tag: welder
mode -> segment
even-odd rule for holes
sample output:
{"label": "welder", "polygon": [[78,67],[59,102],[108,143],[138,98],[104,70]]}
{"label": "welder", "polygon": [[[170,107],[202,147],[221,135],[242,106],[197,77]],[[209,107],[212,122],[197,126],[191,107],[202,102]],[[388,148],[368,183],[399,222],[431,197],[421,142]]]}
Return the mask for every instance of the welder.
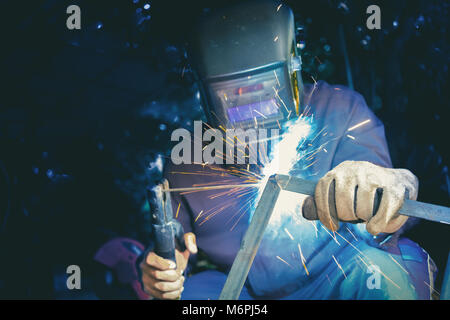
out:
{"label": "welder", "polygon": [[[417,244],[401,236],[402,232],[415,222],[397,213],[405,198],[416,199],[418,194],[418,179],[409,170],[392,168],[383,125],[367,106],[361,95],[343,86],[331,85],[321,81],[310,85],[303,83],[301,76],[301,58],[297,52],[293,13],[289,7],[276,1],[261,1],[245,2],[205,13],[194,32],[188,48],[189,57],[197,78],[203,107],[210,126],[217,128],[277,127],[291,119],[307,113],[313,116],[318,129],[327,128],[329,135],[317,135],[315,143],[326,144],[326,150],[315,154],[315,161],[308,169],[312,178],[318,180],[314,198],[306,198],[301,209],[303,222],[296,226],[295,232],[302,238],[300,249],[305,268],[288,260],[297,244],[284,237],[265,238],[262,242],[241,294],[242,299],[430,299],[433,289],[435,266],[428,254]],[[204,191],[195,193],[172,193],[173,208],[179,207],[177,217],[185,229],[186,251],[177,251],[177,265],[150,252],[146,253],[139,265],[143,288],[152,298],[165,299],[217,299],[223,286],[248,225],[248,218],[231,220],[241,208],[246,198],[225,205],[221,197],[214,197],[215,191]],[[169,165],[164,169],[171,188],[225,183],[238,184],[243,182],[243,178],[227,172],[214,165],[191,164]],[[185,269],[194,264],[198,249],[218,268],[189,276]],[[312,225],[307,219],[316,210],[321,223]],[[199,216],[214,213],[214,217],[198,223]],[[283,105],[278,108],[269,107],[273,101],[283,100]],[[374,199],[377,194],[381,197],[380,205],[374,210]],[[256,107],[259,117],[247,110]]]}

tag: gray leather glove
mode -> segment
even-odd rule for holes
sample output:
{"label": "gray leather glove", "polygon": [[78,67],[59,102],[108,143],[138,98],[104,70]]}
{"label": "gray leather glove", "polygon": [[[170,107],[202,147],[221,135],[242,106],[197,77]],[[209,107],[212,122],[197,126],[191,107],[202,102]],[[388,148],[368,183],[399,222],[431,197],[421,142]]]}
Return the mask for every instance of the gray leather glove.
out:
{"label": "gray leather glove", "polygon": [[[400,229],[407,220],[407,216],[399,215],[398,211],[403,204],[405,196],[413,200],[417,199],[419,182],[416,176],[406,169],[398,169],[384,168],[365,161],[345,161],[337,166],[320,179],[316,187],[314,198],[310,197],[305,200],[303,207],[303,217],[312,220],[319,219],[329,230],[336,231],[339,227],[339,220],[349,222],[365,221],[368,232],[374,235],[381,233],[393,233]],[[374,205],[377,188],[381,194],[381,199],[378,209],[374,215]]]}

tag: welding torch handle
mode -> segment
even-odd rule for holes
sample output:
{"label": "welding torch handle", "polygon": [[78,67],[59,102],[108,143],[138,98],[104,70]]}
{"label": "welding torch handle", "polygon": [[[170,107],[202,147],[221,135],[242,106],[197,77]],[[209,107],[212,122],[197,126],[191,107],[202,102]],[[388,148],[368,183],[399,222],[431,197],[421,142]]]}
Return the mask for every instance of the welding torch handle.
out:
{"label": "welding torch handle", "polygon": [[163,225],[153,225],[154,239],[154,252],[159,256],[165,259],[171,260],[176,263],[175,250],[175,236],[173,226],[170,224]]}
{"label": "welding torch handle", "polygon": [[[406,199],[405,199],[403,204],[398,213],[402,215],[443,223],[450,224],[450,208],[446,207],[422,202]],[[317,182],[289,176],[285,175],[277,175],[277,182],[279,183],[283,190],[314,196],[315,189]],[[375,208],[379,206],[380,199],[376,194],[375,203]],[[316,213],[315,221],[318,219],[317,212]],[[311,219],[315,217],[307,217]]]}
{"label": "welding torch handle", "polygon": [[151,215],[154,247],[153,251],[159,256],[172,261],[176,263],[175,250],[175,230],[172,219],[170,201],[168,204],[162,190],[163,185],[162,184],[151,189],[147,188],[147,199],[149,204]]}

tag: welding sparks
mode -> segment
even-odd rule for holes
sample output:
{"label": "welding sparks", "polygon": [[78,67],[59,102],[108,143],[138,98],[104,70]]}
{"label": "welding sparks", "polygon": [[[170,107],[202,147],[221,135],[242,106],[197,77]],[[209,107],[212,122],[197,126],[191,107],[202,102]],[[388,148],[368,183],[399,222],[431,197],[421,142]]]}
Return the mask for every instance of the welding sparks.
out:
{"label": "welding sparks", "polygon": [[285,231],[292,241],[293,240],[295,239],[293,237],[287,229],[288,228],[284,228]]}
{"label": "welding sparks", "polygon": [[[321,226],[330,236],[339,246],[340,244],[338,241],[336,236],[335,235],[333,236],[328,230],[328,229],[321,224]],[[334,230],[333,233],[335,233]]]}
{"label": "welding sparks", "polygon": [[277,258],[284,263],[290,267],[293,268],[291,265],[279,256],[276,256],[276,258]]}
{"label": "welding sparks", "polygon": [[[354,245],[344,237],[338,232],[336,230],[336,234],[338,235],[350,245],[359,255],[356,256],[361,259],[361,262],[367,266],[365,267],[369,267],[369,264],[373,264],[367,256],[362,252]],[[380,270],[379,269],[379,273],[386,279],[399,289],[401,289],[399,285],[397,284],[391,279],[383,272]],[[369,263],[367,263],[363,260],[362,256],[363,257],[368,260]]]}
{"label": "welding sparks", "polygon": [[434,286],[432,286],[428,283],[425,281],[423,281],[425,285],[429,287],[430,289],[430,293],[434,292],[439,296],[440,296],[440,292],[435,289]]}
{"label": "welding sparks", "polygon": [[362,122],[355,125],[348,129],[347,131],[351,131],[356,129],[370,122],[372,120],[368,119],[364,121],[362,121]]}
{"label": "welding sparks", "polygon": [[[198,170],[198,172],[184,172],[184,174],[212,176],[220,177],[217,181],[211,182],[207,185],[194,185],[189,188],[176,188],[169,190],[189,193],[200,191],[217,191],[208,193],[205,197],[213,200],[223,196],[223,201],[218,201],[198,213],[194,221],[196,225],[201,226],[220,214],[227,214],[223,227],[232,231],[247,213],[250,220],[255,208],[270,176],[277,174],[308,176],[310,167],[315,163],[322,152],[332,151],[325,148],[325,143],[321,142],[327,133],[325,128],[315,131],[314,119],[313,114],[306,116],[302,114],[297,117],[286,105],[280,96],[282,92],[277,74],[275,73],[276,82],[273,88],[276,104],[286,115],[290,112],[295,119],[283,122],[276,121],[282,134],[277,142],[271,146],[268,161],[259,169],[258,173],[252,172],[248,166],[240,166],[234,169],[217,166],[209,166],[210,170]],[[319,238],[319,225],[325,230],[336,243],[341,246],[336,235],[329,232],[319,223],[303,220],[301,213],[301,205],[303,200],[300,195],[292,192],[282,191],[279,196],[268,225],[266,236],[270,236],[273,244],[283,243],[279,252],[275,251],[276,258],[304,277],[311,275],[308,269],[313,267],[310,261],[312,250],[310,246],[301,246],[300,242],[304,244]],[[303,234],[289,224],[293,222],[299,224],[303,222],[307,232]],[[258,119],[267,118],[257,110],[253,110],[252,116],[259,115]],[[344,270],[335,257],[331,256],[346,278]],[[230,175],[239,176],[241,183],[233,179],[225,179]],[[317,86],[314,78],[314,87],[309,96],[309,100]],[[287,261],[291,254],[294,258],[291,263]],[[258,120],[254,117],[255,124],[261,125]],[[310,222],[314,230],[307,226]],[[331,139],[331,133],[326,137]],[[320,230],[321,235],[327,236]],[[359,127],[366,123],[359,123]],[[304,109],[309,110],[308,105]],[[222,127],[222,131],[226,130]]]}
{"label": "welding sparks", "polygon": [[199,219],[203,212],[203,211],[202,209],[195,219],[194,222],[197,222],[198,218]]}
{"label": "welding sparks", "polygon": [[[166,191],[191,192],[217,190],[206,195],[209,199],[215,199],[219,197],[229,197],[215,206],[207,207],[199,212],[194,221],[202,225],[220,213],[227,214],[228,221],[223,226],[232,231],[247,213],[251,216],[269,177],[274,174],[289,174],[301,164],[302,170],[306,170],[316,162],[321,151],[328,152],[323,143],[318,149],[317,146],[327,133],[323,127],[316,135],[314,129],[312,116],[307,117],[303,114],[297,118],[281,124],[277,119],[278,126],[283,137],[272,147],[268,162],[256,173],[250,171],[249,165],[233,169],[216,168],[212,165],[210,169],[218,172],[187,172],[183,174],[212,176],[221,177],[219,181],[212,182],[208,185],[199,185],[188,188],[174,188]],[[300,232],[288,224],[292,221],[299,223],[295,218],[296,213],[301,219],[300,197],[297,193],[281,192],[274,209],[268,226],[269,235],[275,235],[271,239],[275,245],[281,244],[280,250],[270,254],[273,261],[273,254],[277,252],[276,258],[300,274],[305,277],[302,266],[308,276],[310,275],[304,254],[308,259],[308,266],[314,273],[313,255],[317,252],[309,244],[314,242],[314,230],[310,229],[305,221],[306,231],[304,227]],[[340,247],[337,234],[351,245],[356,251],[361,252],[346,239],[338,233],[332,233],[318,222],[308,221],[314,227],[316,239],[318,238],[319,224]],[[277,106],[283,111],[280,102],[289,113],[290,112],[279,95],[282,89],[273,87],[275,93]],[[237,175],[245,182],[241,184],[235,180],[227,180],[222,178],[229,174]],[[347,131],[352,131],[369,123],[370,118],[350,127]],[[330,255],[345,278],[347,279],[346,273],[334,255]],[[279,256],[288,257],[292,254],[291,264]],[[249,194],[250,196],[239,203],[237,200]],[[255,114],[267,118],[257,110],[253,110]],[[354,240],[358,241],[355,235],[347,228]],[[347,134],[348,139],[356,140],[354,136]],[[354,254],[365,264],[364,258]],[[338,255],[346,267],[345,259]],[[302,267],[297,259],[299,253]],[[328,237],[321,230],[321,236]],[[279,84],[276,72],[274,72],[276,80]],[[336,270],[337,275],[341,278],[340,272]],[[257,126],[258,122],[255,116],[254,121]],[[331,263],[328,253],[326,259]],[[180,204],[178,204],[177,216],[180,208]],[[328,280],[332,286],[330,278],[326,275]],[[303,244],[304,253],[299,241]],[[316,86],[316,82],[314,78],[314,90]],[[312,132],[315,135],[311,141]],[[277,36],[274,41],[278,41]]]}
{"label": "welding sparks", "polygon": [[403,267],[401,265],[391,254],[389,254],[390,258],[399,266],[401,270],[405,272],[407,274],[409,274],[409,272]]}
{"label": "welding sparks", "polygon": [[347,227],[346,228],[348,231],[357,242],[358,240],[351,230]]}
{"label": "welding sparks", "polygon": [[275,145],[271,161],[263,167],[263,175],[266,179],[273,174],[287,174],[297,162],[301,156],[298,151],[297,148],[305,139],[311,131],[311,123],[306,119],[299,116],[283,135],[283,138]]}
{"label": "welding sparks", "polygon": [[341,270],[345,278],[347,278],[347,277],[342,267],[334,256],[333,254],[332,257],[340,270]]}
{"label": "welding sparks", "polygon": [[309,277],[309,272],[306,266],[306,260],[303,255],[301,248],[300,243],[296,244],[298,245],[298,249],[300,254],[301,261],[306,272]]}
{"label": "welding sparks", "polygon": [[331,285],[333,287],[332,283],[328,275],[326,275],[326,277],[328,281],[330,283],[330,287]]}
{"label": "welding sparks", "polygon": [[[274,174],[288,174],[297,163],[304,157],[304,153],[298,151],[298,148],[302,146],[307,137],[312,130],[312,124],[310,119],[301,116],[294,120],[291,120],[287,128],[282,137],[274,147],[270,157],[271,161],[265,164],[262,170],[261,186],[260,186],[256,202],[258,201],[270,176]],[[290,195],[286,192],[281,192],[279,197],[276,203],[282,203],[282,206],[276,205],[269,224],[274,225],[280,224],[284,215],[289,215],[296,209],[299,204],[299,199],[298,195]]]}
{"label": "welding sparks", "polygon": [[179,203],[178,206],[176,213],[175,218],[178,218],[179,211],[180,209],[181,203]]}
{"label": "welding sparks", "polygon": [[316,238],[318,238],[318,229],[315,222],[314,222],[310,220],[307,221],[314,227]]}
{"label": "welding sparks", "polygon": [[[325,128],[316,133],[312,115],[307,117],[303,114],[296,118],[284,123],[276,122],[282,134],[281,139],[271,146],[269,161],[256,173],[251,171],[248,165],[233,169],[220,167],[210,166],[212,172],[205,170],[205,172],[186,172],[182,174],[213,176],[220,177],[220,180],[201,185],[194,185],[189,188],[175,188],[166,191],[192,192],[217,190],[204,196],[212,200],[223,196],[225,199],[200,211],[194,221],[199,227],[219,214],[226,214],[228,220],[224,223],[223,227],[231,231],[236,227],[241,219],[248,213],[250,218],[270,176],[274,174],[293,174],[304,175],[297,168],[301,166],[301,170],[306,170],[316,162],[322,151],[327,153],[326,144],[321,142],[327,134]],[[281,191],[268,225],[268,234],[273,246],[278,250],[271,254],[272,261],[275,252],[277,258],[303,277],[310,276],[309,267],[314,275],[314,256],[317,252],[314,246],[319,240],[319,230],[321,226],[340,247],[342,241],[337,239],[337,234],[359,252],[363,254],[346,239],[338,233],[331,232],[318,222],[309,221],[304,222],[303,229],[294,229],[289,223],[298,223],[303,222],[301,214],[301,197],[297,194]],[[290,113],[279,94],[282,89],[273,87],[277,104],[282,112],[281,104]],[[348,279],[344,269],[334,255],[331,255],[334,262],[342,273],[345,279]],[[352,131],[369,123],[370,118],[350,127],[347,131]],[[242,179],[238,182],[234,179],[223,179],[229,175],[236,175]],[[337,255],[346,268],[347,263],[342,256]],[[257,110],[253,110],[255,114],[267,118]],[[355,235],[347,228],[354,240],[358,241]],[[291,264],[284,260],[281,255],[288,260],[291,254]],[[321,236],[328,240],[326,234],[321,230]],[[354,136],[347,134],[348,139],[356,140]],[[355,254],[364,264],[366,263],[361,256]],[[329,259],[329,252],[326,256],[326,260],[333,265]],[[336,270],[336,274],[342,279],[340,272]],[[176,217],[181,208],[179,203]],[[308,227],[308,223],[312,224],[313,230]],[[393,283],[386,275],[380,272],[387,279]],[[304,253],[299,242],[303,243]],[[332,284],[330,278],[326,275],[328,281]],[[275,73],[276,80],[279,84],[277,74]],[[337,247],[330,241],[333,248]],[[316,82],[313,77],[315,83],[313,91],[316,87]],[[255,116],[254,121],[259,124]],[[327,136],[331,139],[332,133]],[[296,220],[297,216],[301,219]]]}
{"label": "welding sparks", "polygon": [[255,108],[253,111],[257,113],[264,118],[267,119],[267,116],[266,116],[257,110]]}

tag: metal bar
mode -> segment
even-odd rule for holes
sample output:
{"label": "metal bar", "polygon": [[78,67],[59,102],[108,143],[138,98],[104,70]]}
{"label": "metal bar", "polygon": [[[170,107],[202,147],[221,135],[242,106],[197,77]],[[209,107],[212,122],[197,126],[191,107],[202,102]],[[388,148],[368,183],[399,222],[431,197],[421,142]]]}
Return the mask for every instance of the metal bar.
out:
{"label": "metal bar", "polygon": [[237,300],[243,287],[266,228],[270,218],[281,189],[274,176],[271,176],[268,181],[263,192],[256,208],[250,224],[241,243],[241,246],[234,261],[222,291],[219,298],[221,300]]}
{"label": "metal bar", "polygon": [[[399,214],[423,219],[443,223],[450,224],[450,208],[406,199],[403,205],[399,210]],[[316,182],[302,179],[297,177],[293,177],[285,175],[277,175],[276,179],[280,186],[284,190],[303,194],[313,196],[315,190]]]}
{"label": "metal bar", "polygon": [[277,182],[283,190],[299,193],[312,196],[314,195],[315,189],[317,182],[303,179],[296,177],[286,175],[282,175],[278,174],[275,178]]}

